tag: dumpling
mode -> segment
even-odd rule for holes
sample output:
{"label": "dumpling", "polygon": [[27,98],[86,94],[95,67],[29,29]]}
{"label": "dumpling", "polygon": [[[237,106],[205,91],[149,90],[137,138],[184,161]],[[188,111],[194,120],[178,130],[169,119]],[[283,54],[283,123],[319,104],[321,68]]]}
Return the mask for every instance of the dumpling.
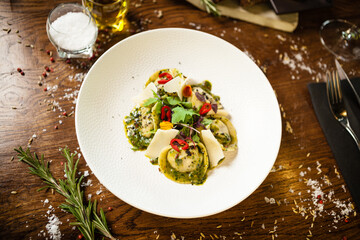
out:
{"label": "dumpling", "polygon": [[228,151],[233,151],[237,149],[237,139],[236,130],[229,119],[223,116],[220,116],[215,114],[211,117],[212,121],[210,125],[209,124],[209,128],[218,142],[222,145],[222,149]]}
{"label": "dumpling", "polygon": [[160,154],[159,159],[159,164],[161,172],[168,178],[174,181],[179,183],[199,185],[205,182],[207,175],[207,171],[209,167],[209,162],[207,152],[205,146],[201,143],[197,143],[195,146],[193,143],[189,143],[189,148],[185,150],[181,149],[179,152],[174,149],[170,146],[164,148]]}
{"label": "dumpling", "polygon": [[156,106],[148,107],[141,106],[135,108],[130,114],[129,116],[126,116],[124,121],[126,134],[130,142],[133,146],[135,150],[142,150],[146,149],[159,126],[160,121],[159,117],[156,113]]}

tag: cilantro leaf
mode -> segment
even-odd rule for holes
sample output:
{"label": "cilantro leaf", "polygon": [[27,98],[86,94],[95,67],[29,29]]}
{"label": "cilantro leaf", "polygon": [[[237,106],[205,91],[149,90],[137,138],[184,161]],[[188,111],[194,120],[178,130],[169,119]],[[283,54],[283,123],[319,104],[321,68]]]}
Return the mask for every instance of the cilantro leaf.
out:
{"label": "cilantro leaf", "polygon": [[196,132],[192,137],[192,138],[194,142],[199,143],[200,139],[200,138]]}
{"label": "cilantro leaf", "polygon": [[169,96],[171,97],[166,97],[164,100],[167,104],[168,105],[174,106],[179,105],[181,105],[186,108],[192,108],[192,103],[190,102],[185,102],[181,101],[178,97],[173,97]]}
{"label": "cilantro leaf", "polygon": [[181,104],[181,100],[177,97],[167,97],[163,100],[169,105],[175,106]]}
{"label": "cilantro leaf", "polygon": [[174,124],[182,122],[182,123],[186,123],[192,120],[192,116],[195,115],[199,115],[192,109],[186,109],[181,106],[178,106],[172,109],[172,121],[170,121]]}
{"label": "cilantro leaf", "polygon": [[206,118],[205,118],[200,122],[204,125],[210,125],[213,121],[213,120]]}
{"label": "cilantro leaf", "polygon": [[156,98],[150,98],[146,100],[143,104],[144,108],[145,107],[149,106],[158,101],[158,99]]}
{"label": "cilantro leaf", "polygon": [[155,98],[159,99],[160,97],[156,92],[152,90],[154,98]]}
{"label": "cilantro leaf", "polygon": [[156,105],[155,106],[155,110],[156,114],[160,115],[161,113],[162,106],[163,106],[161,101],[158,101]]}
{"label": "cilantro leaf", "polygon": [[182,103],[180,104],[186,108],[192,108],[192,103],[190,102],[180,102]]}

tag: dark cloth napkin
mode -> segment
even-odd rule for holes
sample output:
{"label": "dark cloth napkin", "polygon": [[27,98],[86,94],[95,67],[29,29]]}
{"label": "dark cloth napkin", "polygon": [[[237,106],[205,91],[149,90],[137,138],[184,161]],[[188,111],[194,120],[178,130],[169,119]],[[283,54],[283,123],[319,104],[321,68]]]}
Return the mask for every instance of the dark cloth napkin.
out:
{"label": "dark cloth napkin", "polygon": [[[345,128],[343,128],[341,124],[337,122],[333,116],[329,107],[326,90],[326,83],[309,83],[308,87],[315,112],[322,129],[330,146],[343,177],[352,196],[358,210],[360,210],[360,152],[355,142]],[[346,106],[351,127],[360,139],[360,107],[351,89],[349,84],[346,80],[342,80],[341,85],[343,92],[343,96]],[[359,94],[360,92],[360,78],[354,78],[350,80]]]}

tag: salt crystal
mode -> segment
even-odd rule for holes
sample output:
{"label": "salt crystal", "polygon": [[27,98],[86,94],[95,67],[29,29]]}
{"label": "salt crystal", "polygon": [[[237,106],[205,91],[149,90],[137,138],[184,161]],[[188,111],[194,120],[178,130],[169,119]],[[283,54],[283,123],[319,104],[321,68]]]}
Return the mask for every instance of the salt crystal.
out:
{"label": "salt crystal", "polygon": [[50,200],[46,199],[43,201],[44,205],[48,203],[50,202],[48,201]]}
{"label": "salt crystal", "polygon": [[92,184],[92,180],[91,179],[87,179],[89,180],[85,183],[83,182],[81,185],[81,187],[85,187],[92,186],[91,182]]}
{"label": "salt crystal", "polygon": [[294,53],[294,57],[297,59],[295,60],[302,61],[303,61],[303,58],[301,54],[299,53],[295,54]]}
{"label": "salt crystal", "polygon": [[89,172],[87,171],[88,170],[84,171],[84,177],[85,177],[89,176]]}
{"label": "salt crystal", "polygon": [[54,214],[53,214],[49,217],[48,218],[49,222],[46,224],[46,228],[48,232],[49,236],[50,234],[50,239],[56,240],[60,240],[61,238],[61,233],[59,227],[60,224],[62,224],[58,217]]}
{"label": "salt crystal", "polygon": [[50,35],[53,39],[55,43],[64,49],[73,51],[77,50],[81,50],[89,46],[94,40],[97,34],[97,29],[95,24],[91,21],[87,15],[81,12],[71,12],[59,17],[51,24],[51,28],[49,30]]}

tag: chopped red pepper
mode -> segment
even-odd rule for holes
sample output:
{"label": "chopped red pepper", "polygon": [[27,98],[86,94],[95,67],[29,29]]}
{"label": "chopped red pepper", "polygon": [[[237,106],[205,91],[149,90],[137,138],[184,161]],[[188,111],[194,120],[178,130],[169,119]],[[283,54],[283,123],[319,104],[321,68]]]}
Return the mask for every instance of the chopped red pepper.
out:
{"label": "chopped red pepper", "polygon": [[183,92],[182,92],[184,97],[190,97],[192,94],[192,89],[190,85],[186,85],[183,90]]}
{"label": "chopped red pepper", "polygon": [[199,115],[204,115],[208,113],[212,108],[211,104],[209,103],[204,103],[199,112],[201,114]]}
{"label": "chopped red pepper", "polygon": [[163,106],[161,110],[161,120],[165,120],[165,117],[167,118],[166,121],[172,122],[171,121],[171,108],[168,106]]}
{"label": "chopped red pepper", "polygon": [[164,84],[168,82],[173,79],[172,75],[168,73],[164,72],[160,74],[159,75],[160,78],[166,77],[163,79],[161,79],[157,82],[160,84]]}
{"label": "chopped red pepper", "polygon": [[164,79],[162,79],[157,82],[160,84],[164,84],[170,81],[171,80]]}
{"label": "chopped red pepper", "polygon": [[189,147],[188,143],[186,141],[179,139],[175,139],[177,138],[173,139],[170,142],[171,147],[178,152],[179,152],[179,148],[178,145],[180,146],[184,146],[180,149],[185,150],[189,148]]}
{"label": "chopped red pepper", "polygon": [[160,78],[165,77],[169,80],[173,79],[172,75],[166,72],[164,72],[160,74],[159,75]]}

